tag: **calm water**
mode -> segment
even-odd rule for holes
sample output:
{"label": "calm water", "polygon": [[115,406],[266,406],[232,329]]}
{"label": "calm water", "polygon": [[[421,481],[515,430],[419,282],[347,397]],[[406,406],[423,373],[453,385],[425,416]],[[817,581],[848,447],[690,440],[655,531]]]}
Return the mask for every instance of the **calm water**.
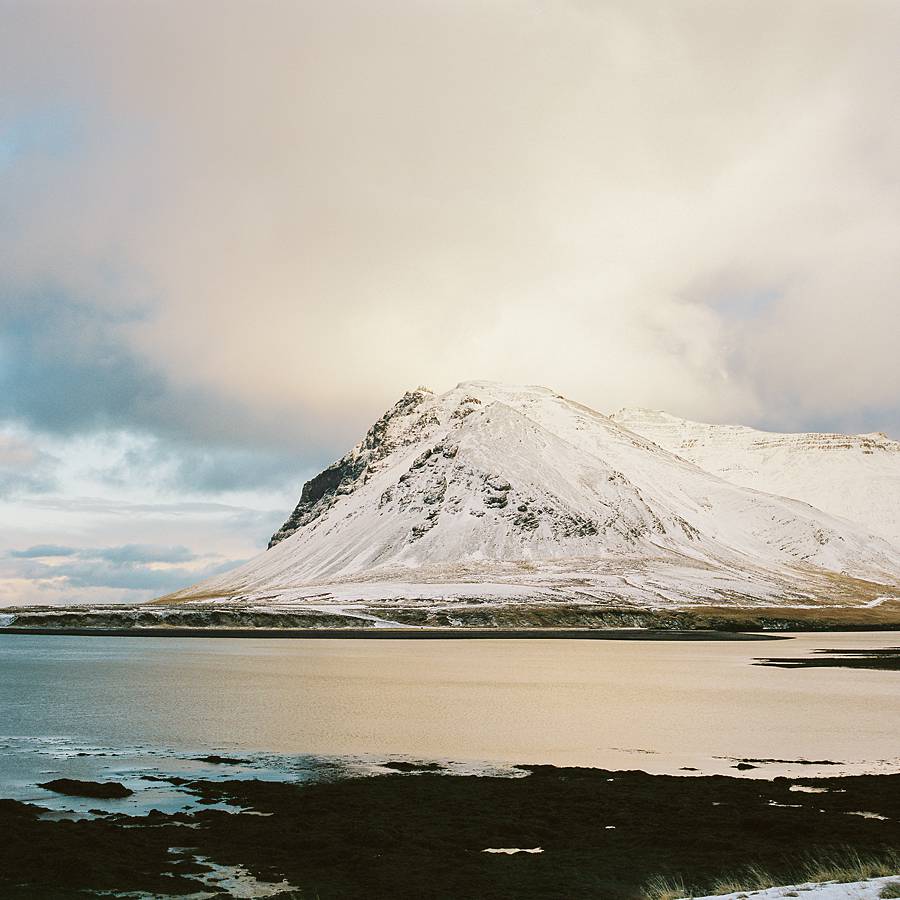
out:
{"label": "calm water", "polygon": [[269,772],[316,769],[313,758],[383,759],[393,757],[510,763],[547,763],[676,772],[682,767],[733,774],[734,757],[833,760],[845,764],[838,768],[765,766],[749,776],[900,770],[900,672],[839,669],[781,669],[752,666],[753,657],[806,655],[817,648],[897,647],[898,634],[810,634],[773,642],[681,642],[528,640],[418,641],[106,638],[0,635],[0,796],[10,796],[9,784],[33,784],[35,772],[90,775],[106,765],[111,772],[163,756],[181,761],[190,753],[229,752],[266,760]]}

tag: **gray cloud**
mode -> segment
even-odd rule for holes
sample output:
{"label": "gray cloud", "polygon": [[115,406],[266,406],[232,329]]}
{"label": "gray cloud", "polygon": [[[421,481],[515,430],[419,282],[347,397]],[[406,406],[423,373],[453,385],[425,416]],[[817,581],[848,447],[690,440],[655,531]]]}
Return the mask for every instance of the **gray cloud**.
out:
{"label": "gray cloud", "polygon": [[29,547],[22,550],[12,550],[8,553],[11,557],[28,559],[35,558],[60,557],[66,557],[76,555],[78,552],[76,548],[59,545],[43,544]]}
{"label": "gray cloud", "polygon": [[282,487],[286,482],[297,483],[299,491],[298,473],[300,466],[296,455],[270,453],[263,451],[254,452],[238,448],[223,448],[216,451],[205,449],[193,449],[179,454],[176,470],[172,482],[173,486],[183,489],[190,489],[213,493],[252,488]]}
{"label": "gray cloud", "polygon": [[55,478],[37,476],[33,474],[23,474],[19,472],[0,471],[0,497],[5,498],[22,494],[44,493],[53,490],[57,485]]}
{"label": "gray cloud", "polygon": [[135,502],[104,497],[67,496],[30,497],[29,504],[38,509],[82,515],[86,517],[95,516],[157,518],[162,520],[188,518],[202,522],[206,518],[216,518],[225,520],[237,526],[250,522],[266,520],[281,513],[275,510],[261,510],[224,503],[190,500],[179,502]]}
{"label": "gray cloud", "polygon": [[51,455],[39,449],[34,440],[22,435],[0,432],[0,498],[10,498],[22,494],[39,494],[49,492],[57,486],[55,471],[58,460]]}
{"label": "gray cloud", "polygon": [[[70,4],[6,4],[0,46],[5,114],[18,137],[0,172],[8,209],[0,224],[0,275],[19,295],[37,280],[89,301],[115,337],[106,365],[123,386],[86,387],[86,398],[107,417],[214,435],[231,446],[319,441],[330,453],[343,447],[405,388],[422,381],[439,390],[470,376],[548,383],[601,409],[639,402],[709,419],[841,419],[859,407],[893,409],[900,394],[900,368],[889,338],[898,331],[898,188],[893,170],[900,151],[895,50],[900,34],[896,4],[882,0],[765,2],[486,3],[272,4]],[[69,428],[68,411],[34,385],[26,395],[33,417]],[[147,311],[130,322],[114,319],[122,308]]]}
{"label": "gray cloud", "polygon": [[19,419],[37,428],[68,433],[79,430],[126,425],[146,416],[164,393],[164,379],[140,365],[115,334],[115,328],[135,319],[128,315],[117,315],[85,305],[79,305],[55,295],[31,296],[21,300],[6,298],[2,305],[0,338],[4,359],[0,400],[0,415],[8,419]]}
{"label": "gray cloud", "polygon": [[158,485],[181,492],[213,494],[235,491],[273,488],[282,489],[287,485],[299,484],[300,476],[311,466],[324,465],[331,461],[330,455],[323,456],[315,445],[285,450],[210,444],[200,445],[181,440],[150,438],[137,443],[125,452],[119,465],[102,473],[104,479],[118,483],[128,483],[141,475],[152,478]]}
{"label": "gray cloud", "polygon": [[297,477],[298,469],[327,462],[337,453],[315,436],[297,440],[295,427],[280,434],[259,424],[257,413],[210,391],[176,386],[150,362],[129,346],[124,331],[146,324],[147,313],[133,310],[111,311],[72,301],[55,293],[21,298],[0,296],[0,419],[21,423],[29,429],[30,457],[22,438],[0,438],[0,495],[42,492],[55,487],[50,456],[34,449],[45,433],[65,437],[102,432],[126,436],[133,446],[118,465],[101,475],[107,480],[121,484],[150,476],[151,471],[158,486],[193,493],[212,493],[280,487]]}
{"label": "gray cloud", "polygon": [[30,431],[23,435],[0,435],[0,496],[43,493],[59,487],[54,472],[58,460],[37,449],[43,434],[54,433],[65,438],[100,431],[127,435],[132,446],[117,466],[96,474],[103,480],[122,486],[152,479],[158,488],[196,494],[205,494],[282,487],[297,480],[301,454],[318,462],[331,456],[316,441],[300,442],[300,449],[267,446],[269,435],[255,433],[252,427],[237,435],[227,422],[243,418],[238,410],[226,410],[227,401],[172,388],[167,379],[128,347],[119,330],[141,322],[144,315],[133,312],[111,313],[49,295],[22,302],[8,298],[0,301],[0,418],[24,424]]}
{"label": "gray cloud", "polygon": [[113,588],[131,591],[150,591],[158,593],[170,592],[239,565],[243,560],[237,560],[197,569],[177,568],[154,568],[144,565],[119,565],[102,561],[78,561],[51,565],[30,561],[20,569],[19,575],[37,582],[52,582],[55,590],[63,590],[98,588]]}
{"label": "gray cloud", "polygon": [[124,430],[157,435],[199,453],[190,443],[202,440],[210,445],[206,453],[211,459],[221,446],[224,453],[250,452],[247,447],[283,439],[264,428],[236,431],[232,424],[238,417],[251,425],[257,420],[254,413],[213,390],[176,385],[155,362],[129,345],[128,333],[148,326],[153,314],[147,309],[130,308],[127,301],[112,309],[73,299],[57,290],[0,296],[0,350],[4,359],[0,372],[0,418],[22,422],[34,430],[69,435],[87,432]]}
{"label": "gray cloud", "polygon": [[175,563],[195,560],[199,557],[184,546],[164,546],[137,544],[95,548],[76,548],[58,545],[45,545],[33,545],[25,549],[9,551],[11,557],[25,559],[59,557],[75,557],[81,559],[102,560],[115,565],[126,566],[137,563]]}
{"label": "gray cloud", "polygon": [[[147,561],[168,559],[213,557],[228,558],[247,555],[264,549],[272,533],[281,525],[296,501],[295,491],[285,494],[283,505],[270,509],[198,501],[172,502],[136,502],[120,499],[71,496],[37,496],[28,498],[26,512],[38,522],[27,531],[32,542],[7,554],[9,558],[24,557],[40,558],[47,547],[61,556],[80,554],[87,559],[96,558],[100,548],[109,556],[143,556]],[[3,537],[7,547],[16,547],[24,530],[13,523],[21,519],[24,510],[8,507]],[[82,532],[89,529],[96,539],[93,547],[73,547],[67,543],[73,527]],[[125,536],[132,539],[132,544],[116,545],[110,541]]]}
{"label": "gray cloud", "polygon": [[184,547],[170,547],[132,544],[112,547],[76,548],[57,545],[38,545],[8,552],[9,559],[17,560],[10,575],[43,584],[53,591],[95,588],[113,588],[131,591],[150,591],[160,593],[173,590],[239,565],[244,560],[230,560],[210,562],[203,566],[189,568],[172,564],[197,561],[200,557]]}
{"label": "gray cloud", "polygon": [[770,416],[766,424],[774,430],[790,431],[832,432],[852,434],[876,432],[881,432],[894,437],[900,436],[900,409],[891,406],[873,407],[861,403],[858,407],[838,413],[830,411],[820,413],[810,412],[798,416],[796,411],[792,414],[786,411],[778,412]]}
{"label": "gray cloud", "polygon": [[153,562],[161,562],[170,563],[191,561],[197,559],[197,555],[184,546],[166,547],[136,544],[130,544],[114,547],[100,548],[96,550],[89,550],[81,551],[78,555],[84,558],[95,558],[116,564],[123,564]]}

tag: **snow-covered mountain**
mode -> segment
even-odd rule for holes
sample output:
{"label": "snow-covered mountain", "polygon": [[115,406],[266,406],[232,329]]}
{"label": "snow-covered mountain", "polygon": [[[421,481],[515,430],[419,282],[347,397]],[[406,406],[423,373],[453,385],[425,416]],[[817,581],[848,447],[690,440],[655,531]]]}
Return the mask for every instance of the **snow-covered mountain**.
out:
{"label": "snow-covered mountain", "polygon": [[846,518],[866,526],[900,548],[900,443],[881,433],[850,435],[827,433],[807,433],[785,434],[760,431],[744,426],[705,424],[682,419],[663,412],[643,409],[623,409],[610,417],[617,423],[707,470],[737,484],[801,500],[832,514]]}
{"label": "snow-covered mountain", "polygon": [[873,535],[867,527],[832,516],[801,501],[738,486],[698,467],[616,421],[543,387],[517,387],[467,381],[439,397],[422,388],[408,393],[377,421],[356,448],[305,484],[297,507],[273,538],[269,550],[234,571],[172,596],[171,600],[214,600],[339,602],[357,600],[487,601],[546,600],[660,605],[699,602],[876,602],[880,596],[900,596],[900,549]]}

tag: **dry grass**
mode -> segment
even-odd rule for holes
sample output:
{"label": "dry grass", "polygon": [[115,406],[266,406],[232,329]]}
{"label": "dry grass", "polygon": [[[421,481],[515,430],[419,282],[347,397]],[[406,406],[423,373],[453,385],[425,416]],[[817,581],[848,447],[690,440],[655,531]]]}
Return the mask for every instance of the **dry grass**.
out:
{"label": "dry grass", "polygon": [[861,856],[854,851],[845,851],[828,860],[809,861],[802,872],[806,881],[826,881],[849,882],[878,877],[890,876],[900,873],[900,854],[894,853],[878,856]]}
{"label": "dry grass", "polygon": [[724,894],[746,890],[748,885],[753,885],[755,889],[760,889],[779,886],[772,876],[761,868],[756,866],[749,866],[735,875],[715,880],[707,893],[714,894]]}
{"label": "dry grass", "polygon": [[643,888],[643,895],[646,900],[681,900],[692,895],[681,878],[668,878],[661,876],[656,876],[648,881]]}
{"label": "dry grass", "polygon": [[692,627],[721,628],[751,630],[781,630],[816,631],[870,629],[893,629],[900,626],[900,599],[891,598],[878,607],[867,608],[859,606],[836,607],[820,606],[813,608],[767,607],[728,607],[700,606],[678,610],[679,614],[691,617]]}
{"label": "dry grass", "polygon": [[[866,879],[900,874],[900,853],[892,853],[876,856],[862,856],[854,851],[846,850],[825,859],[808,859],[789,875],[778,878],[757,866],[751,865],[735,873],[718,878],[702,887],[689,887],[681,877],[654,877],[643,886],[643,897],[647,900],[680,900],[694,896],[726,894],[742,891],[753,891],[791,883],[822,882],[854,882]],[[900,898],[900,882],[886,886],[880,896],[884,898]]]}
{"label": "dry grass", "polygon": [[185,589],[159,597],[149,602],[148,605],[172,606],[191,603],[198,601],[211,599],[226,600],[242,595],[238,592],[216,592],[212,593],[196,591],[192,592],[189,587]]}

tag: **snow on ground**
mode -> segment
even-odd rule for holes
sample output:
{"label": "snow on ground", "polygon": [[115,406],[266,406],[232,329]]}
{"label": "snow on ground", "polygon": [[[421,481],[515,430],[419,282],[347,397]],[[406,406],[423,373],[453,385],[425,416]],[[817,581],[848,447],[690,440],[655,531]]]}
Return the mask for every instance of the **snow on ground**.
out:
{"label": "snow on ground", "polygon": [[543,849],[539,847],[534,848],[487,848],[482,851],[483,853],[498,854],[513,855],[521,853],[530,854],[536,854],[543,853]]}
{"label": "snow on ground", "polygon": [[[661,607],[692,603],[863,602],[900,596],[900,548],[874,535],[868,526],[836,517],[800,501],[731,483],[642,437],[620,423],[543,388],[467,382],[438,397],[423,388],[405,395],[346,456],[306,483],[296,509],[273,538],[271,549],[231,572],[171,596],[173,601],[209,599],[287,602],[370,600],[610,602]],[[893,491],[889,481],[866,492]],[[882,444],[872,438],[859,453]]]}
{"label": "snow on ground", "polygon": [[663,412],[645,409],[623,409],[610,417],[623,426],[704,469],[736,484],[802,500],[820,509],[867,526],[896,545],[900,545],[900,443],[882,434],[849,435],[825,433],[800,433],[790,434],[761,431],[743,426],[709,424],[685,420]]}
{"label": "snow on ground", "polygon": [[878,900],[883,889],[890,884],[900,884],[900,872],[897,876],[886,877],[851,883],[840,883],[832,882],[821,884],[806,883],[798,885],[772,888],[758,891],[741,891],[728,894],[697,898],[693,900],[743,900],[748,897],[754,900],[781,900],[781,898],[796,897],[812,900]]}

